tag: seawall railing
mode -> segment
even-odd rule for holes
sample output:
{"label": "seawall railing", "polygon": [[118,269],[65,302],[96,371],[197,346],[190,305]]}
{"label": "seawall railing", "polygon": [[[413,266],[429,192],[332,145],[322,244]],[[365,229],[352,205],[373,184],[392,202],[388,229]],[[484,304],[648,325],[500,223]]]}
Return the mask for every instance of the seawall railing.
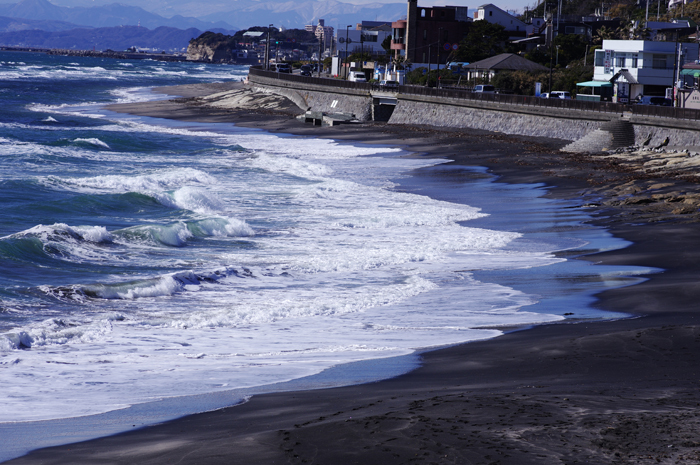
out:
{"label": "seawall railing", "polygon": [[[622,114],[627,113],[638,116],[651,117],[660,117],[687,120],[700,120],[700,110],[649,105],[630,105],[607,102],[557,99],[547,99],[531,96],[504,94],[475,93],[467,89],[451,88],[435,88],[411,85],[401,85],[398,90],[399,94],[408,95],[499,103],[498,104],[567,109],[578,111],[587,111]],[[326,86],[332,88],[340,88],[369,91],[378,89],[377,84],[354,82],[331,78],[302,76],[263,70],[259,67],[250,67],[249,73],[253,75],[301,83]]]}

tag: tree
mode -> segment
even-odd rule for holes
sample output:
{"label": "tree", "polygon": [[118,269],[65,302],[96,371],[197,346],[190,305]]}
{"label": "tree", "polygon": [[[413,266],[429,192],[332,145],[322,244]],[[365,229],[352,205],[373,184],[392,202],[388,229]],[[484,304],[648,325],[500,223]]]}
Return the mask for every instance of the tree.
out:
{"label": "tree", "polygon": [[392,37],[388,34],[383,41],[382,40],[381,46],[385,51],[387,55],[391,55],[391,45]]}
{"label": "tree", "polygon": [[472,63],[504,52],[506,43],[508,39],[508,34],[503,26],[483,20],[479,20],[472,23],[466,37],[460,42],[459,47],[455,55],[455,61],[468,62]]}
{"label": "tree", "polygon": [[604,40],[611,40],[619,38],[616,30],[613,30],[605,26],[601,26],[596,32],[593,37],[593,43],[597,45],[601,45]]}
{"label": "tree", "polygon": [[[586,52],[586,47],[588,44],[582,35],[576,34],[562,34],[555,37],[553,42],[554,46],[559,46],[558,55],[558,64],[565,68],[571,61],[583,58]],[[554,52],[556,57],[556,49]]]}

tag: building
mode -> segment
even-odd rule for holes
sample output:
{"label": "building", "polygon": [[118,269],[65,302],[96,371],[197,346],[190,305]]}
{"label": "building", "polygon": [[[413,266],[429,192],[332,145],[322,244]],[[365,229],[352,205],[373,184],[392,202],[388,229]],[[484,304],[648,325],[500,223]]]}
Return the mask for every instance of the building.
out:
{"label": "building", "polygon": [[604,40],[602,49],[595,52],[594,71],[593,82],[611,82],[614,87],[613,101],[624,103],[633,100],[642,95],[651,95],[662,96],[666,95],[666,89],[673,88],[678,74],[684,63],[697,61],[699,48],[697,43],[658,42],[639,40]]}
{"label": "building", "polygon": [[498,24],[504,27],[507,32],[512,33],[520,33],[514,36],[524,36],[528,26],[522,21],[505,11],[492,4],[486,4],[478,7],[474,15],[474,21],[483,20],[494,24]]}
{"label": "building", "polygon": [[468,71],[467,77],[469,80],[476,79],[485,79],[490,80],[496,73],[504,71],[517,71],[540,72],[550,71],[548,68],[512,53],[504,53],[481,60],[463,67]]}
{"label": "building", "polygon": [[319,19],[318,25],[306,25],[305,28],[306,31],[314,33],[317,39],[324,41],[323,48],[325,50],[331,48],[333,43],[334,28],[329,26],[325,26],[325,19]]}
{"label": "building", "polygon": [[467,7],[446,6],[442,7],[419,7],[416,0],[408,0],[407,18],[392,23],[392,37],[391,48],[397,57],[402,56],[409,62],[417,66],[428,66],[437,63],[446,63],[452,50],[456,50],[459,43],[467,34],[471,20],[468,15]]}
{"label": "building", "polygon": [[392,36],[392,22],[364,21],[352,29],[348,28],[336,31],[337,54],[344,59],[348,56],[354,53],[369,52],[372,56],[380,55],[384,55],[387,51],[381,46],[385,39]]}

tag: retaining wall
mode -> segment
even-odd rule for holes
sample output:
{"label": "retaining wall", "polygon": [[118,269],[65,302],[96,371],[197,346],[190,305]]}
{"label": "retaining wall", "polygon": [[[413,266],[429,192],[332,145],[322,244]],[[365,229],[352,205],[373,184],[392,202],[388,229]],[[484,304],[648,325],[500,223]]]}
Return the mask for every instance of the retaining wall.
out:
{"label": "retaining wall", "polygon": [[[651,133],[652,137],[651,145],[656,145],[669,136],[671,146],[700,146],[700,124],[698,120],[636,115],[629,113],[617,113],[522,105],[444,97],[403,94],[398,94],[398,102],[388,124],[424,124],[438,127],[471,128],[512,134],[559,139],[565,141],[577,141],[609,121],[622,118],[631,122],[634,126],[636,143],[641,144]],[[303,110],[321,111],[328,113],[352,113],[361,121],[371,120],[373,99],[370,90],[326,86],[319,84],[294,82],[283,78],[274,78],[249,74],[249,80],[254,87],[261,91],[276,93],[289,98]]]}

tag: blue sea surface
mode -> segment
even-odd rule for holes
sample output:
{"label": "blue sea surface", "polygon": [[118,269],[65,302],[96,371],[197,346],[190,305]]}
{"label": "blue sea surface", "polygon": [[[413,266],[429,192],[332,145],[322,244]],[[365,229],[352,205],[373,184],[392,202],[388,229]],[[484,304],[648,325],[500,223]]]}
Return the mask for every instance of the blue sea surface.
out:
{"label": "blue sea surface", "polygon": [[[594,291],[639,281],[625,276],[642,274],[651,270],[601,267],[563,257],[558,251],[594,251],[625,246],[604,231],[586,224],[587,214],[570,203],[542,198],[543,186],[501,184],[479,167],[456,167],[444,160],[415,158],[399,148],[272,134],[227,124],[188,123],[116,114],[102,109],[108,104],[165,98],[149,91],[152,87],[244,79],[246,67],[53,56],[0,51],[0,385],[0,461],[35,448],[129,429],[133,418],[144,424],[234,403],[253,393],[356,383],[399,374],[416,365],[416,351],[499,336],[503,328],[583,318],[615,318],[623,316],[590,309]],[[457,169],[467,174],[458,182],[445,181]]]}

